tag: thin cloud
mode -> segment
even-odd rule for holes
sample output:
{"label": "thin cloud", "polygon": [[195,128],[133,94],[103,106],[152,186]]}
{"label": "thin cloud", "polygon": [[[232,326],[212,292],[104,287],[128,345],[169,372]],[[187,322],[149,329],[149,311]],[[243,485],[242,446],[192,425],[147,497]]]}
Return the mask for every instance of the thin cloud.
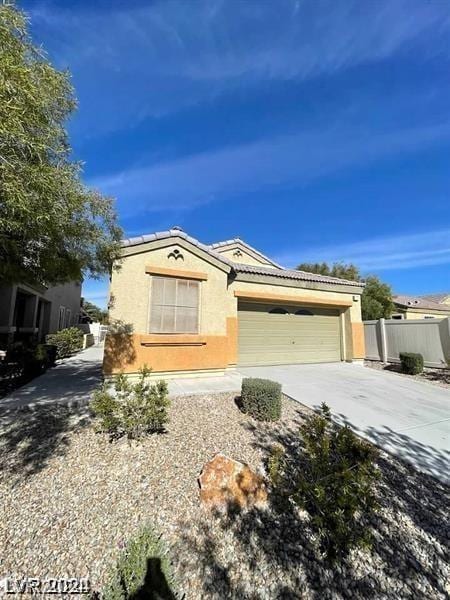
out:
{"label": "thin cloud", "polygon": [[52,58],[60,65],[71,69],[79,92],[81,116],[89,121],[91,131],[122,129],[149,116],[158,117],[204,102],[239,88],[247,88],[274,80],[305,80],[388,58],[407,49],[410,54],[415,50],[421,60],[432,54],[449,55],[450,14],[446,3],[417,0],[380,0],[361,4],[360,0],[338,2],[334,0],[311,2],[280,1],[276,2],[212,2],[208,0],[193,2],[180,1],[111,5],[68,5],[62,9],[47,2],[33,2],[30,6],[32,22],[46,34]]}
{"label": "thin cloud", "polygon": [[373,238],[364,241],[340,245],[315,247],[304,249],[291,249],[281,253],[277,256],[276,260],[287,266],[294,267],[302,262],[336,262],[353,263],[366,273],[446,264],[450,264],[450,228],[422,233]]}
{"label": "thin cloud", "polygon": [[363,166],[379,161],[425,149],[430,146],[450,142],[450,122],[431,126],[381,132],[363,131],[354,131],[343,125],[323,131],[312,131],[238,146],[210,153],[198,154],[170,162],[132,169],[91,180],[89,184],[118,199],[118,205],[123,216],[162,211],[187,211],[199,206],[235,197],[236,195],[261,190],[274,190],[296,185],[304,185],[312,180],[346,168]]}

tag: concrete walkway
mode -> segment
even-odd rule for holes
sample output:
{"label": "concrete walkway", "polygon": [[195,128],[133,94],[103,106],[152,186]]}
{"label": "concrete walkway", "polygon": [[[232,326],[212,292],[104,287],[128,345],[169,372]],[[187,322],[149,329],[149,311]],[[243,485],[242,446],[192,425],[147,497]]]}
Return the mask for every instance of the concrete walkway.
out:
{"label": "concrete walkway", "polygon": [[329,405],[337,422],[341,424],[347,424],[358,433],[388,451],[408,461],[416,467],[445,481],[449,481],[450,449],[450,390],[393,373],[375,370],[361,365],[342,363],[329,364],[297,365],[241,368],[239,372],[245,376],[263,377],[278,381],[283,384],[283,392],[300,402],[316,410],[323,401]]}
{"label": "concrete walkway", "polygon": [[89,348],[67,359],[62,360],[53,368],[0,400],[0,416],[4,411],[27,406],[31,408],[56,403],[61,403],[68,405],[87,404],[93,391],[102,380],[103,345],[97,345]]}
{"label": "concrete walkway", "polygon": [[241,387],[242,375],[237,371],[231,371],[221,376],[189,378],[184,378],[168,380],[169,396],[183,396],[197,394],[220,393],[233,392],[240,393]]}

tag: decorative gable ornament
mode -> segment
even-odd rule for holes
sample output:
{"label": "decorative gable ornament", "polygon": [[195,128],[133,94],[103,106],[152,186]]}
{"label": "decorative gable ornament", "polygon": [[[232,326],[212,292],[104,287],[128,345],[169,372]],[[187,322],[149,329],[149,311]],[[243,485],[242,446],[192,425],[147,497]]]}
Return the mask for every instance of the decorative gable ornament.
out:
{"label": "decorative gable ornament", "polygon": [[169,260],[170,259],[173,258],[176,262],[178,259],[183,260],[184,260],[184,256],[178,248],[173,249],[168,255]]}

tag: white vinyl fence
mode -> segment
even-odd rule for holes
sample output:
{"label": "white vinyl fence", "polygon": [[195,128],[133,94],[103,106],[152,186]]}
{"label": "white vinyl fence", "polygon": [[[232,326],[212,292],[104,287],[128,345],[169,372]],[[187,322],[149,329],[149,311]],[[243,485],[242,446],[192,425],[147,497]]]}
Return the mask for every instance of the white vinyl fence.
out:
{"label": "white vinyl fence", "polygon": [[399,352],[413,352],[422,354],[424,358],[424,365],[430,367],[445,368],[450,360],[450,318],[440,319],[398,320],[393,319],[387,320],[364,321],[364,328],[366,351],[366,359],[373,360],[379,360],[383,362],[399,362]]}
{"label": "white vinyl fence", "polygon": [[106,334],[108,330],[108,326],[96,322],[88,324],[78,324],[77,327],[82,330],[84,334],[92,335],[92,342],[90,338],[86,345],[97,344],[101,342],[105,339]]}

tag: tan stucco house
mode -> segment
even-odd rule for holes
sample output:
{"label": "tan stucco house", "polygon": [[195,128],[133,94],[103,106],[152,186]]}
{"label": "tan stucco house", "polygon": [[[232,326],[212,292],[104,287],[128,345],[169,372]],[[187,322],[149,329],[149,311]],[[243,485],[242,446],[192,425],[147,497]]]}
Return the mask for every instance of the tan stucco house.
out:
{"label": "tan stucco house", "polygon": [[435,294],[420,296],[397,295],[393,297],[395,307],[395,311],[390,317],[394,319],[416,319],[441,318],[450,317],[450,293],[443,293],[441,294]]}
{"label": "tan stucco house", "polygon": [[178,227],[167,231],[124,240],[122,244],[122,259],[112,272],[110,290],[110,318],[116,325],[106,339],[104,366],[106,376],[121,371],[133,375],[144,364],[152,368],[155,375],[164,377],[223,373],[238,366],[286,364],[360,360],[364,358],[364,337],[361,319],[361,283],[283,268],[266,256],[239,239],[206,245],[189,236]]}

